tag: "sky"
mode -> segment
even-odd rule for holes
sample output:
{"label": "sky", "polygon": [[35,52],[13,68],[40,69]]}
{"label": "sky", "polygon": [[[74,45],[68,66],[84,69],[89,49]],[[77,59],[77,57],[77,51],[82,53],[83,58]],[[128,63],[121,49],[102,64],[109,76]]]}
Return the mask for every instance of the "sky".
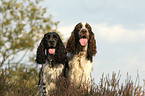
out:
{"label": "sky", "polygon": [[112,72],[118,73],[120,70],[121,76],[121,82],[125,83],[124,82],[127,76],[127,71],[130,76],[134,82],[135,82],[137,75],[138,72],[139,74],[140,82],[141,86],[143,83],[143,79],[145,79],[145,11],[144,13],[145,7],[145,0],[44,0],[42,4],[43,6],[48,8],[48,13],[46,14],[51,14],[55,17],[53,17],[53,21],[60,21],[59,25],[58,23],[58,28],[59,32],[63,35],[64,41],[65,42],[66,42],[74,28],[77,23],[82,22],[86,22],[90,24],[95,35],[95,39],[97,40],[97,49],[98,53],[94,56],[93,61],[93,68],[92,75],[95,80],[95,81],[98,85],[103,72],[105,75],[110,74],[111,77]]}

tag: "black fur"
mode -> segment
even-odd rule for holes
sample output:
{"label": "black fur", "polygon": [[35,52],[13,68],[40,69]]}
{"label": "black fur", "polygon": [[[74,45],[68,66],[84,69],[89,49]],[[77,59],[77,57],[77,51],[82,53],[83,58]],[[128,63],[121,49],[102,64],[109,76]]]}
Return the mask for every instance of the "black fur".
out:
{"label": "black fur", "polygon": [[[61,40],[59,35],[55,32],[50,32],[46,33],[41,41],[41,42],[38,47],[37,50],[36,58],[36,62],[39,64],[45,64],[47,59],[49,63],[50,62],[49,60],[51,59],[51,63],[53,64],[52,67],[59,64],[64,64],[64,68],[63,73],[66,78],[68,70],[69,69],[68,62],[66,54],[67,54],[66,51],[65,46],[63,44],[62,40]],[[48,49],[51,48],[55,48],[56,52],[55,50],[55,54],[49,54]]]}

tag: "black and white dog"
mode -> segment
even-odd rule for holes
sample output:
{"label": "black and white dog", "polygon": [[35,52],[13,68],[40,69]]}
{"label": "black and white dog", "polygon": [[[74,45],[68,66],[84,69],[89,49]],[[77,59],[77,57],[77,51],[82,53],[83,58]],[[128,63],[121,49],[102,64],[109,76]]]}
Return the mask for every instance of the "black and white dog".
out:
{"label": "black and white dog", "polygon": [[66,78],[67,76],[68,68],[69,70],[68,62],[66,54],[67,54],[66,51],[65,47],[62,42],[62,40],[61,40],[59,35],[55,32],[49,32],[47,33],[46,33],[41,41],[41,42],[38,48],[37,49],[36,61],[38,64],[42,64],[44,66],[41,69],[39,77],[40,77],[39,84],[41,83],[42,77],[43,79],[43,83],[45,83],[46,93],[46,95],[49,95],[51,91],[55,90],[57,88],[57,84],[60,82],[58,78],[60,77],[58,76],[61,76]]}

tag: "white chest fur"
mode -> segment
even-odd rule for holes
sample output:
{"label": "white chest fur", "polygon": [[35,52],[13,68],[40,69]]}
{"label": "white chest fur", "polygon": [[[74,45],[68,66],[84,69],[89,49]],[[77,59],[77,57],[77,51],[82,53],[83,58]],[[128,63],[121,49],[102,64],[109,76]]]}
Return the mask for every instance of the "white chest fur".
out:
{"label": "white chest fur", "polygon": [[48,64],[44,67],[43,72],[44,83],[46,84],[46,91],[48,95],[49,91],[54,90],[56,87],[56,83],[59,77],[63,70],[64,66],[61,64],[52,68],[49,67],[49,64]]}
{"label": "white chest fur", "polygon": [[88,84],[86,85],[91,86],[91,74],[92,66],[92,62],[86,58],[86,52],[84,52],[77,55],[74,55],[72,59],[69,63],[70,69],[69,74],[71,82],[72,82],[76,84],[82,84],[80,85],[84,84]]}

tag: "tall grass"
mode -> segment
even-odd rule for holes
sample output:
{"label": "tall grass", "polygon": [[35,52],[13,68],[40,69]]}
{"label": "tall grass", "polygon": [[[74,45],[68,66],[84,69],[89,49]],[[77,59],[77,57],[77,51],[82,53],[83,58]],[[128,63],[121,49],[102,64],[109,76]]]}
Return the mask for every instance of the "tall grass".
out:
{"label": "tall grass", "polygon": [[[65,88],[61,88],[53,91],[53,95],[52,93],[51,96],[145,96],[145,85],[140,86],[140,85],[135,82],[132,81],[130,77],[130,76],[127,75],[126,79],[124,84],[120,83],[121,75],[120,73],[116,74],[117,73],[112,73],[112,75],[111,79],[109,75],[106,76],[105,77],[103,73],[102,76],[100,79],[99,85],[94,83],[91,85],[93,85],[90,91],[86,90],[86,88],[83,89],[81,86],[81,88],[77,88],[74,84],[69,84],[69,88],[66,84],[68,84],[67,82],[64,87]],[[5,71],[1,71],[0,74],[0,96],[39,96],[38,93],[38,92],[40,88],[36,86],[38,82],[38,78],[35,79],[36,82],[34,83],[33,81],[29,80],[28,81],[22,80],[18,82],[16,80],[13,82],[9,81],[7,78],[8,74],[5,73]],[[138,78],[137,76],[137,80],[139,80]],[[64,82],[63,83],[64,85]]]}

